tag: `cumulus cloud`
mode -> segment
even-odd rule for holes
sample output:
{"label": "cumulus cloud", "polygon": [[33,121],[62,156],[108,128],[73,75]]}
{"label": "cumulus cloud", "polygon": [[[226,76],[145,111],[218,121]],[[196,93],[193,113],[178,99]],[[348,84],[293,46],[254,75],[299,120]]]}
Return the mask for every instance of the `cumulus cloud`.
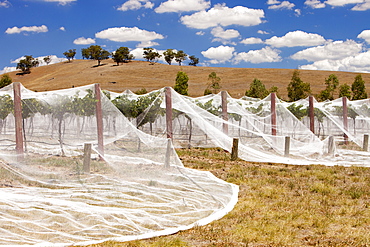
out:
{"label": "cumulus cloud", "polygon": [[243,40],[239,42],[246,45],[253,44],[258,44],[265,43],[261,40],[263,39],[252,37],[244,39]]}
{"label": "cumulus cloud", "polygon": [[369,45],[370,43],[370,30],[365,30],[361,32],[357,37],[358,38],[364,39]]}
{"label": "cumulus cloud", "polygon": [[212,64],[215,64],[224,63],[231,60],[234,54],[235,49],[234,47],[226,46],[220,45],[222,46],[216,47],[210,47],[208,50],[204,51],[201,52],[202,55],[207,58],[211,60],[207,61]]}
{"label": "cumulus cloud", "polygon": [[199,32],[196,32],[196,35],[202,36],[205,35],[205,32],[201,31],[197,31]]}
{"label": "cumulus cloud", "polygon": [[16,67],[5,67],[1,70],[0,71],[0,75],[3,74],[9,73],[17,70]]}
{"label": "cumulus cloud", "polygon": [[368,0],[366,1],[365,1],[362,3],[360,3],[353,7],[352,10],[357,11],[365,11],[370,9],[370,1]]}
{"label": "cumulus cloud", "polygon": [[326,41],[325,40],[321,35],[311,33],[307,33],[299,30],[291,32],[288,33],[284,36],[280,37],[274,36],[271,38],[266,40],[266,44],[276,47],[287,47],[308,46],[313,46],[322,44]]}
{"label": "cumulus cloud", "polygon": [[299,66],[300,69],[315,70],[319,70],[342,71],[361,72],[365,72],[369,73],[370,71],[370,51],[368,51],[352,56],[346,57],[342,59],[336,60],[326,59],[314,62],[313,64]]}
{"label": "cumulus cloud", "polygon": [[236,38],[240,36],[240,34],[237,30],[231,29],[225,30],[221,27],[216,27],[212,29],[211,34],[216,38],[211,41],[214,42],[220,42],[224,44],[224,45],[227,44],[233,43],[232,44],[234,43],[230,41],[231,39]]}
{"label": "cumulus cloud", "polygon": [[365,1],[363,0],[328,0],[324,2],[327,4],[333,6],[343,6],[349,4],[357,4],[362,3]]}
{"label": "cumulus cloud", "polygon": [[4,32],[7,34],[15,34],[23,32],[30,32],[37,33],[48,32],[48,30],[47,26],[43,25],[39,26],[26,26],[20,27],[20,28],[15,26],[15,27],[9,28]]}
{"label": "cumulus cloud", "polygon": [[272,9],[291,9],[296,5],[292,3],[291,3],[288,1],[284,1],[280,2],[282,1],[272,0],[268,0],[267,3],[270,6],[267,8]]}
{"label": "cumulus cloud", "polygon": [[316,0],[307,0],[303,3],[306,5],[312,8],[316,9],[321,8],[325,8],[326,6],[326,4],[321,2],[322,1]]}
{"label": "cumulus cloud", "polygon": [[43,0],[46,2],[56,2],[61,5],[66,5],[72,2],[78,1],[76,0]]}
{"label": "cumulus cloud", "polygon": [[269,62],[269,63],[274,62],[280,62],[282,59],[279,54],[280,54],[280,51],[276,49],[272,49],[271,47],[266,47],[259,50],[251,50],[247,52],[242,52],[237,54],[233,60],[234,63],[247,62],[253,63],[255,64]]}
{"label": "cumulus cloud", "polygon": [[117,27],[113,28],[109,28],[100,32],[96,33],[95,36],[97,38],[106,39],[117,42],[124,42],[133,41],[146,42],[158,39],[164,39],[164,36],[153,31],[148,31],[140,29],[136,27],[131,28],[127,27]]}
{"label": "cumulus cloud", "polygon": [[261,9],[252,9],[245,7],[241,6],[237,6],[233,8],[228,8],[227,6],[218,4],[212,8],[207,11],[204,10],[193,14],[184,16],[180,19],[182,23],[188,27],[192,28],[201,29],[206,29],[210,27],[221,26],[237,25],[246,26],[252,26],[261,24],[264,17],[264,11]]}
{"label": "cumulus cloud", "polygon": [[133,10],[137,10],[141,8],[147,8],[152,9],[154,5],[153,3],[147,0],[128,0],[119,7],[116,9],[122,11]]}
{"label": "cumulus cloud", "polygon": [[73,42],[74,44],[79,45],[86,45],[93,44],[95,43],[95,39],[89,38],[80,37],[80,38],[75,39]]}
{"label": "cumulus cloud", "polygon": [[261,30],[258,30],[257,33],[262,34],[269,34],[269,32]]}
{"label": "cumulus cloud", "polygon": [[0,1],[0,7],[4,7],[7,8],[11,6],[9,5],[11,5],[9,1],[5,0],[6,1]]}
{"label": "cumulus cloud", "polygon": [[362,52],[363,48],[362,44],[359,44],[352,40],[345,41],[332,41],[328,42],[324,45],[315,47],[308,48],[304,50],[297,52],[290,57],[295,60],[319,61],[328,59],[329,60],[338,60],[343,59],[350,56],[355,56]]}
{"label": "cumulus cloud", "polygon": [[[68,61],[67,60],[66,58],[60,58],[55,55],[47,55],[50,57],[50,61],[49,66],[50,64],[59,63],[64,61]],[[4,69],[0,70],[0,74],[8,73],[17,70],[15,66],[13,67],[4,67]],[[47,64],[43,59],[48,56],[40,56],[35,58],[36,59],[39,61],[39,66],[43,66],[47,65]],[[12,64],[17,64],[21,59],[25,59],[25,57],[23,56],[21,57],[11,61]]]}
{"label": "cumulus cloud", "polygon": [[151,41],[145,41],[140,43],[135,47],[140,48],[150,47],[157,46],[159,45],[159,43]]}
{"label": "cumulus cloud", "polygon": [[210,6],[210,1],[198,0],[167,0],[169,1],[162,2],[159,7],[158,6],[155,10],[155,12],[159,13],[174,12],[180,13],[178,12],[198,11],[204,10],[209,8]]}
{"label": "cumulus cloud", "polygon": [[59,28],[59,30],[64,31],[66,31],[65,26],[64,28],[63,26]]}

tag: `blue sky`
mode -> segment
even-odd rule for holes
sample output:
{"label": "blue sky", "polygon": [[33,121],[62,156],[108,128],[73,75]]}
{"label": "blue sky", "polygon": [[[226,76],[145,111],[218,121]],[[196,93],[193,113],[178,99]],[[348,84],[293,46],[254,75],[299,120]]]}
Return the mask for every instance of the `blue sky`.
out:
{"label": "blue sky", "polygon": [[308,0],[304,1],[252,0],[215,1],[199,0],[34,0],[0,0],[0,74],[14,70],[17,63],[24,55],[30,55],[41,60],[45,56],[50,55],[55,63],[64,60],[63,53],[70,49],[76,49],[76,58],[81,59],[81,49],[93,45],[98,45],[111,52],[122,46],[129,47],[136,60],[142,60],[142,48],[151,47],[161,52],[167,49],[183,50],[187,54],[200,58],[200,66],[259,68],[279,68],[366,72],[370,72],[370,0]]}

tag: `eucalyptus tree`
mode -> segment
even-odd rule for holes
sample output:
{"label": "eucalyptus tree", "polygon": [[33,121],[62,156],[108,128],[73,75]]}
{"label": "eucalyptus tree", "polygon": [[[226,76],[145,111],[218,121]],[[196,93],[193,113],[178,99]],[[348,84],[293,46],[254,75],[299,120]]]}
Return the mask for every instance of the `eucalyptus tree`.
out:
{"label": "eucalyptus tree", "polygon": [[87,48],[83,48],[81,51],[82,53],[82,57],[88,59],[97,60],[98,62],[98,66],[102,65],[101,64],[101,61],[109,58],[110,54],[109,52],[103,49],[98,45],[91,45],[91,46]]}
{"label": "eucalyptus tree", "polygon": [[179,63],[180,67],[181,65],[181,63],[185,60],[187,59],[187,54],[183,52],[185,51],[180,50],[176,52],[175,55],[175,61]]}
{"label": "eucalyptus tree", "polygon": [[31,73],[31,68],[36,67],[40,64],[39,63],[38,59],[33,58],[33,56],[31,55],[27,55],[17,63],[17,65],[16,69],[20,69],[21,70],[23,74],[27,74]]}
{"label": "eucalyptus tree", "polygon": [[167,49],[164,53],[163,51],[164,58],[166,62],[167,62],[170,66],[172,62],[175,57],[175,51],[174,53],[173,49]]}

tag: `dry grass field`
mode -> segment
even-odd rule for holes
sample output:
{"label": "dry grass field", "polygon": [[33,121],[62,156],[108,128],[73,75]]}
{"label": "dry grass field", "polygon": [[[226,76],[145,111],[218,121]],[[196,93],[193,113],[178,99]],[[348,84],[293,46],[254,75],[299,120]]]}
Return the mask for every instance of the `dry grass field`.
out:
{"label": "dry grass field", "polygon": [[[90,60],[75,60],[69,63],[65,62],[34,68],[31,70],[31,74],[19,75],[15,72],[9,73],[13,80],[21,82],[24,86],[31,90],[44,91],[74,87],[95,83],[100,83],[103,89],[117,92],[121,92],[127,89],[134,91],[144,88],[148,91],[150,91],[168,86],[174,86],[177,72],[181,70],[185,72],[189,78],[189,94],[194,97],[203,95],[205,89],[208,82],[208,76],[211,72],[215,72],[221,79],[222,90],[227,90],[234,98],[239,98],[244,95],[254,78],[261,80],[268,89],[274,86],[278,87],[280,96],[286,99],[286,89],[291,79],[294,70],[290,69],[264,69],[242,68],[202,67],[170,65],[157,63],[151,66],[149,62],[141,61],[134,61],[117,66],[111,59],[102,61],[102,66],[96,67],[97,62]],[[313,96],[325,88],[325,80],[330,74],[334,74],[338,77],[340,84],[352,84],[357,73],[342,72],[300,70],[300,76],[303,81],[310,83]],[[363,73],[362,77],[366,83],[366,88],[370,94],[370,73]]]}

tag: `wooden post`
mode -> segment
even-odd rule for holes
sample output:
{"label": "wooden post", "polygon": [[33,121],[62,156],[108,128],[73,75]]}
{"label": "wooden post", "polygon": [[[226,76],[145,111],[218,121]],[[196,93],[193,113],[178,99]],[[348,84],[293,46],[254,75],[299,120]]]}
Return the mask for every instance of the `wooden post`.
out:
{"label": "wooden post", "polygon": [[84,146],[84,151],[83,168],[83,172],[87,174],[90,174],[90,169],[91,157],[91,153],[92,147],[91,143],[85,143]]}
{"label": "wooden post", "polygon": [[314,122],[314,98],[313,96],[309,96],[309,113],[310,125],[310,129],[312,133],[315,133]]}
{"label": "wooden post", "polygon": [[[347,101],[347,97],[342,97],[343,113],[343,125],[346,132],[348,131],[348,114]],[[347,145],[348,143],[348,137],[346,133],[344,133],[344,144]]]}
{"label": "wooden post", "polygon": [[284,155],[285,157],[289,157],[290,153],[290,136],[285,136],[285,144]]}
{"label": "wooden post", "polygon": [[[228,117],[227,102],[227,92],[225,91],[221,91],[221,98],[222,114],[221,113],[222,118],[224,121],[228,121]],[[223,123],[223,130],[224,134],[228,135],[228,125],[227,123]]]}
{"label": "wooden post", "polygon": [[16,153],[21,156],[22,159],[24,152],[23,127],[22,112],[21,92],[20,87],[20,83],[18,82],[14,82],[13,84],[14,104],[14,108],[15,126],[16,146]]}
{"label": "wooden post", "polygon": [[233,143],[231,157],[231,161],[235,161],[238,157],[238,143],[239,139],[237,138],[233,138]]}
{"label": "wooden post", "polygon": [[170,138],[167,139],[167,144],[165,158],[164,166],[165,168],[169,168],[170,166],[171,150],[172,144],[171,146],[172,142],[172,139]]}
{"label": "wooden post", "polygon": [[173,137],[172,118],[172,100],[171,89],[170,87],[166,87],[165,90],[165,94],[166,112],[166,124],[167,138],[168,138],[172,139]]}
{"label": "wooden post", "polygon": [[334,146],[335,148],[334,141],[334,136],[329,136],[328,143],[328,154],[333,154],[334,152]]}
{"label": "wooden post", "polygon": [[104,149],[103,130],[103,121],[102,110],[101,95],[100,84],[96,83],[98,84],[95,84],[95,96],[97,101],[96,102],[96,113],[97,127],[98,143],[98,147],[99,157],[102,158],[103,158],[104,154]]}
{"label": "wooden post", "polygon": [[276,122],[276,93],[272,92],[274,93],[271,93],[271,123],[272,131],[272,135],[276,136],[277,131]]}
{"label": "wooden post", "polygon": [[368,151],[369,139],[369,135],[367,134],[365,134],[363,140],[363,150],[367,152]]}

